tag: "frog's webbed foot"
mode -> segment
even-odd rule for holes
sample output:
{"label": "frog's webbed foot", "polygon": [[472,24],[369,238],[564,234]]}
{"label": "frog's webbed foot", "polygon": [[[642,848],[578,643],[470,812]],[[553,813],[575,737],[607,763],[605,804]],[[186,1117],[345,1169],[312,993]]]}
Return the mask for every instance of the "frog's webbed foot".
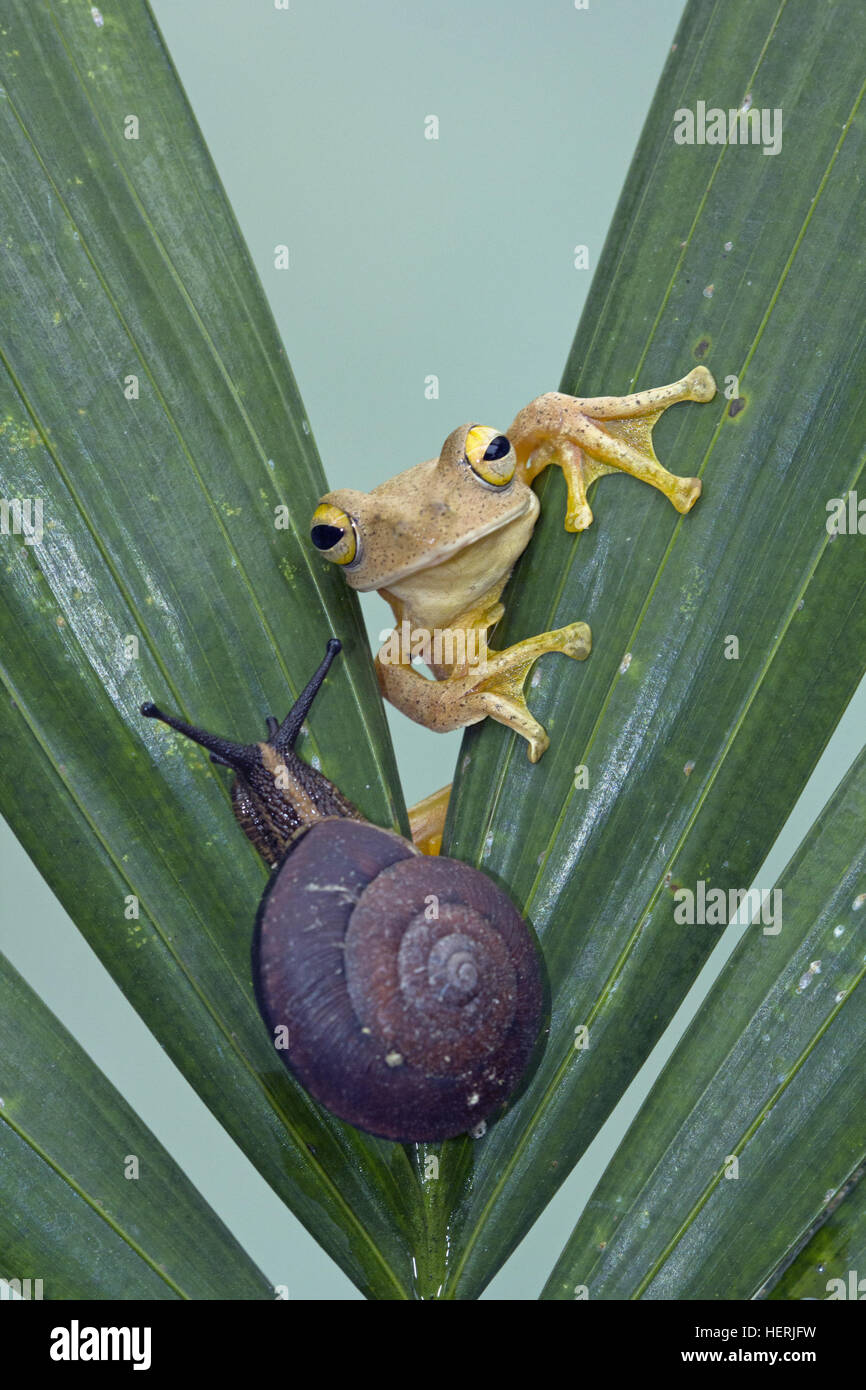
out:
{"label": "frog's webbed foot", "polygon": [[523,641],[501,652],[487,649],[485,657],[476,664],[434,681],[427,680],[409,665],[388,663],[380,656],[375,660],[382,695],[410,718],[436,731],[448,731],[476,723],[489,716],[513,729],[527,740],[529,760],[536,763],[548,746],[549,740],[544,729],[529,711],[523,693],[523,686],[531,667],[540,656],[556,651],[578,660],[586,659],[591,649],[591,634],[587,623],[577,622]]}
{"label": "frog's webbed foot", "polygon": [[554,462],[562,468],[568,488],[567,530],[583,531],[593,519],[586,497],[587,486],[601,475],[620,470],[646,481],[666,495],[680,513],[688,512],[701,494],[701,482],[697,477],[681,478],[667,471],[656,458],[652,442],[652,429],[668,406],[684,401],[708,402],[716,393],[714,377],[701,365],[676,383],[620,397],[579,398],[551,392],[534,400],[518,414],[507,433],[517,453],[518,473],[528,484],[548,465]]}

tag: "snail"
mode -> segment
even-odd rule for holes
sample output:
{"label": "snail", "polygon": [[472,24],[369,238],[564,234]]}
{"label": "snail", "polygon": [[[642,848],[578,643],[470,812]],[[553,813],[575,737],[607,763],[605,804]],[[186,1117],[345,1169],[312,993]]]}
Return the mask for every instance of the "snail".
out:
{"label": "snail", "polygon": [[269,717],[267,740],[243,746],[200,730],[145,703],[140,713],[158,719],[210,751],[212,760],[236,772],[231,794],[236,819],[273,871],[258,908],[252,946],[253,984],[258,1007],[283,1062],[307,1091],[337,1117],[373,1135],[404,1142],[441,1140],[468,1131],[478,1133],[514,1090],[524,1074],[541,1033],[543,1005],[540,959],[533,935],[507,895],[482,872],[451,858],[425,856],[397,833],[370,824],[333,783],[299,757],[293,746],[341,643],[331,637],[324,658],[282,724]]}

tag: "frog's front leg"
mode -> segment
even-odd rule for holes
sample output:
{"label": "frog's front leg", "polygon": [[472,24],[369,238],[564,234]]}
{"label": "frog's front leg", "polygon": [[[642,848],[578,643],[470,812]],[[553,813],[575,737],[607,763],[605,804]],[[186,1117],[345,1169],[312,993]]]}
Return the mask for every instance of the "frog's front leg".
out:
{"label": "frog's front leg", "polygon": [[[527,740],[529,760],[536,763],[548,746],[549,740],[545,730],[529,711],[523,693],[523,686],[532,664],[543,654],[558,652],[579,660],[585,659],[591,651],[591,633],[586,623],[577,622],[523,641],[501,652],[486,649],[476,662],[462,664],[440,679],[428,680],[414,670],[409,660],[394,661],[390,644],[386,643],[377,655],[376,666],[382,695],[410,718],[436,731],[448,731],[474,724],[489,716],[513,729]],[[461,646],[468,647],[468,633],[461,630]]]}
{"label": "frog's front leg", "polygon": [[529,484],[551,462],[561,466],[568,486],[567,530],[584,530],[594,519],[585,494],[590,483],[604,474],[620,470],[646,481],[665,494],[681,514],[689,511],[701,494],[701,482],[697,477],[682,478],[668,472],[657,459],[652,444],[652,427],[670,405],[684,401],[708,402],[716,393],[714,377],[701,365],[676,383],[620,397],[579,398],[551,392],[534,400],[518,414],[507,433],[517,455],[517,475]]}
{"label": "frog's front leg", "polygon": [[577,660],[584,660],[591,652],[591,632],[587,623],[577,622],[560,629],[525,640],[501,652],[489,651],[485,675],[472,692],[473,705],[527,739],[529,760],[536,763],[549,745],[549,737],[544,729],[529,711],[523,693],[523,688],[530,669],[539,656],[549,651],[558,651]]}

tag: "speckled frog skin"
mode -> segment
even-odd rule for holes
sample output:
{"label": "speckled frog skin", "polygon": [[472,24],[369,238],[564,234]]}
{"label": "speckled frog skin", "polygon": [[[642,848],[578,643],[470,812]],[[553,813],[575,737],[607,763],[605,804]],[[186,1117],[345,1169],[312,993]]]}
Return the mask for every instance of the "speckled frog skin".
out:
{"label": "speckled frog skin", "polygon": [[[412,719],[438,731],[452,730],[491,717],[524,736],[531,762],[537,761],[549,745],[548,735],[527,708],[522,687],[537,657],[555,651],[580,661],[589,655],[592,640],[588,626],[580,620],[496,651],[486,645],[487,632],[505,612],[500,597],[516,562],[530,540],[540,507],[530,483],[547,465],[561,466],[569,489],[565,529],[583,531],[593,520],[585,492],[595,477],[622,470],[659,488],[682,514],[689,511],[701,493],[700,480],[672,475],[659,463],[652,448],[652,429],[662,412],[677,401],[710,401],[717,387],[706,367],[698,367],[677,383],[625,396],[582,399],[554,392],[543,395],[521,410],[505,435],[489,426],[462,425],[448,436],[438,457],[416,465],[366,493],[345,488],[326,494],[313,516],[311,541],[325,557],[341,565],[348,584],[361,591],[377,589],[392,607],[396,628],[375,661],[383,695]],[[415,634],[428,635],[424,656],[436,680],[425,679],[412,665]]]}

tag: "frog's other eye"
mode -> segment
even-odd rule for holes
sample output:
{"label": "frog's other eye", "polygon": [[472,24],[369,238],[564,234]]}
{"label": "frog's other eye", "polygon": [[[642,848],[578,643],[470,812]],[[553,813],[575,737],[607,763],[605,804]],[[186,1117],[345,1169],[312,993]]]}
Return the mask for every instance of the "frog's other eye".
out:
{"label": "frog's other eye", "polygon": [[473,426],[467,433],[465,449],[466,459],[474,473],[485,482],[496,487],[502,487],[510,483],[514,475],[516,463],[514,450],[507,437],[491,427]]}
{"label": "frog's other eye", "polygon": [[355,527],[350,517],[339,508],[327,503],[319,506],[313,514],[310,534],[313,545],[329,560],[342,565],[351,565],[357,556],[359,547]]}

